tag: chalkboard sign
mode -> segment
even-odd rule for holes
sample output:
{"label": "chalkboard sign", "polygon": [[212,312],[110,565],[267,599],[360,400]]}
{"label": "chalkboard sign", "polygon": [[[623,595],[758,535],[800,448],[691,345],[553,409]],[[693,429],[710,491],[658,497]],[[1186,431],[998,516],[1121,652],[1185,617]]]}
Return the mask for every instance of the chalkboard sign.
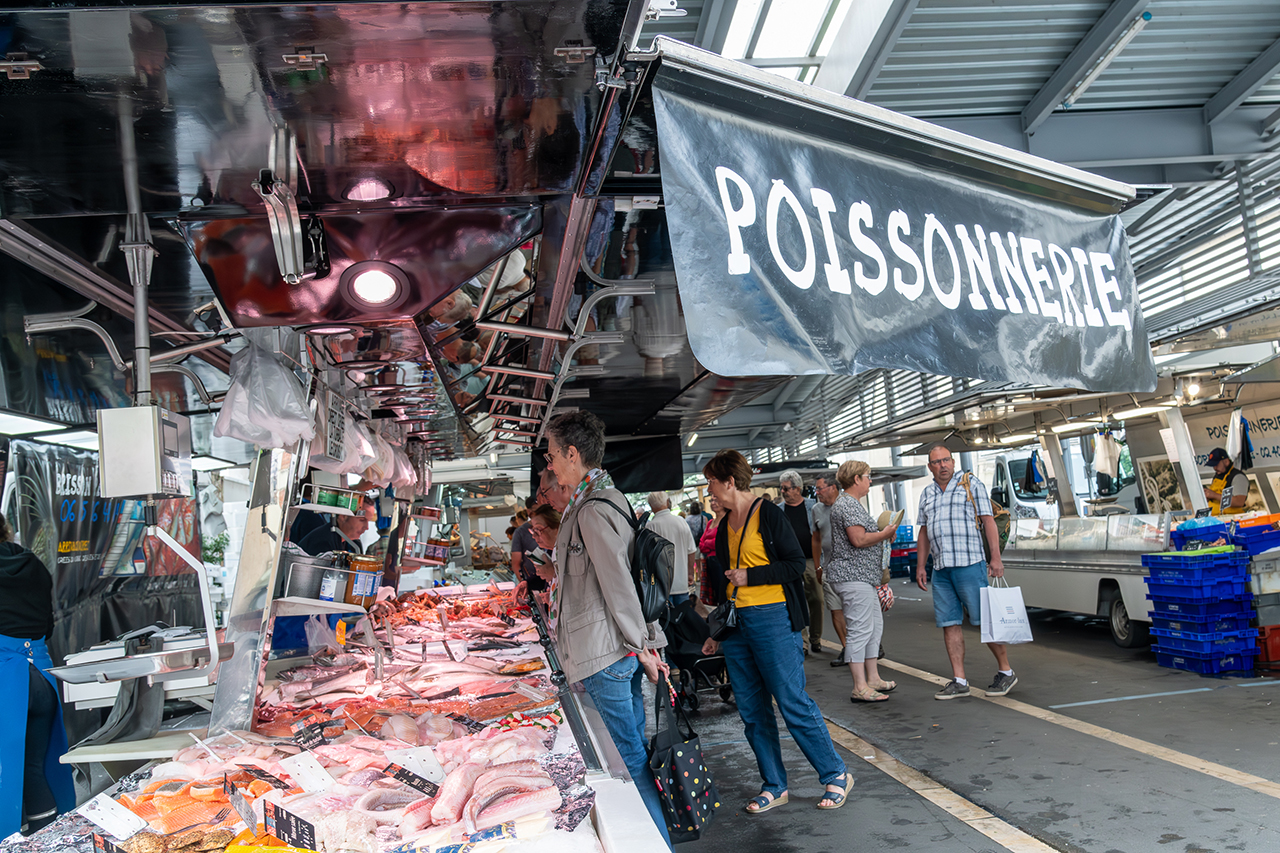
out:
{"label": "chalkboard sign", "polygon": [[382,772],[430,797],[435,797],[439,792],[439,786],[421,776],[416,774],[397,764],[391,763]]}
{"label": "chalkboard sign", "polygon": [[247,799],[235,786],[229,779],[228,775],[224,772],[224,782],[223,787],[230,803],[242,821],[249,827],[257,827],[257,821],[251,805]]}
{"label": "chalkboard sign", "polygon": [[312,850],[317,850],[314,825],[298,817],[272,802],[266,800],[265,805],[266,832],[291,846]]}
{"label": "chalkboard sign", "polygon": [[93,833],[93,845],[96,853],[125,853],[124,850],[109,839],[99,834]]}
{"label": "chalkboard sign", "polygon": [[1200,518],[1207,517],[1211,516],[1212,509],[1207,507],[1202,509],[1197,509],[1195,512],[1195,517]]}

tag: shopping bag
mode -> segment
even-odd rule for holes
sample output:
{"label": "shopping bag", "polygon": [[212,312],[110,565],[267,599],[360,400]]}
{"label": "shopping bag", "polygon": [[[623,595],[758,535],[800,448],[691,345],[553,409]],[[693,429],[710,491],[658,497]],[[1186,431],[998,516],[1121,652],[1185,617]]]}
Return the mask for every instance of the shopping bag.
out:
{"label": "shopping bag", "polygon": [[1004,578],[995,578],[992,585],[980,590],[981,619],[981,642],[986,643],[1021,644],[1033,641],[1028,619],[1021,592],[1019,587],[1009,587]]}
{"label": "shopping bag", "polygon": [[673,844],[697,840],[709,824],[716,808],[720,805],[718,792],[703,757],[699,739],[682,707],[675,700],[675,691],[669,680],[655,691],[657,731],[650,741],[650,766],[661,801],[669,835]]}

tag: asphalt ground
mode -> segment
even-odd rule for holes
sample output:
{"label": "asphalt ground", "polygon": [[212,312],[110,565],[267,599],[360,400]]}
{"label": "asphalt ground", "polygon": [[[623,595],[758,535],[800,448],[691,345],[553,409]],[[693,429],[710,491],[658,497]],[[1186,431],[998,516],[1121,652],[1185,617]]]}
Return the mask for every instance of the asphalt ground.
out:
{"label": "asphalt ground", "polygon": [[830,813],[814,809],[823,788],[779,720],[790,779],[790,803],[762,815],[747,815],[742,806],[760,789],[758,772],[735,707],[712,692],[701,693],[695,722],[723,804],[703,839],[679,846],[690,853],[762,851],[1088,851],[1092,853],[1209,853],[1213,851],[1280,851],[1280,678],[1208,677],[1158,667],[1152,651],[1116,648],[1103,621],[1049,611],[1030,611],[1034,642],[1009,649],[1019,682],[1006,699],[987,699],[981,690],[995,674],[994,657],[980,644],[977,629],[966,629],[966,664],[974,696],[943,702],[932,696],[950,674],[940,629],[934,626],[930,595],[896,578],[897,603],[886,616],[882,676],[899,684],[887,703],[851,704],[852,679],[847,669],[828,666],[835,652],[829,619],[823,634],[829,648],[806,659],[807,688],[825,714],[839,750],[857,780],[846,806]]}

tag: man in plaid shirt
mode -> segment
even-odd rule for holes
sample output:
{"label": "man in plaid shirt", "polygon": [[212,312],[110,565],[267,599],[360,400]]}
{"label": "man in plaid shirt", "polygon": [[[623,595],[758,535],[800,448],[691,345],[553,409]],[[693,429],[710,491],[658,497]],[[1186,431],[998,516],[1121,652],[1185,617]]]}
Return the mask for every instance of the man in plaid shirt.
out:
{"label": "man in plaid shirt", "polygon": [[[980,625],[980,589],[988,585],[987,576],[1002,577],[1004,573],[999,539],[987,488],[971,475],[955,476],[953,456],[946,447],[940,445],[930,449],[928,466],[935,479],[921,494],[917,521],[918,531],[917,585],[927,592],[926,562],[932,550],[934,562],[934,587],[933,600],[936,624],[943,629],[945,645],[953,672],[953,680],[935,695],[935,699],[946,700],[969,696],[970,690],[964,668],[965,645],[962,629],[964,611],[968,609],[970,624]],[[985,689],[988,696],[1005,696],[1018,681],[1009,664],[1005,644],[987,643],[998,664],[998,671],[992,684]],[[988,568],[978,527],[990,545],[991,560]]]}

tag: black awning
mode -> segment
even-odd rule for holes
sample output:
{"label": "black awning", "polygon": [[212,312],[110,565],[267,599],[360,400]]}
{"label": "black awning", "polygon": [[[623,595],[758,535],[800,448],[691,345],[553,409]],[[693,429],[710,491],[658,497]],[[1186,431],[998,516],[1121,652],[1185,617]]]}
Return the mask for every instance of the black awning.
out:
{"label": "black awning", "polygon": [[660,60],[653,86],[662,162],[661,174],[677,274],[691,345],[701,364],[722,375],[852,374],[875,367],[1102,391],[1137,391],[1154,389],[1155,374],[1119,209],[1133,190],[1117,183],[781,78],[660,37],[655,44]]}

